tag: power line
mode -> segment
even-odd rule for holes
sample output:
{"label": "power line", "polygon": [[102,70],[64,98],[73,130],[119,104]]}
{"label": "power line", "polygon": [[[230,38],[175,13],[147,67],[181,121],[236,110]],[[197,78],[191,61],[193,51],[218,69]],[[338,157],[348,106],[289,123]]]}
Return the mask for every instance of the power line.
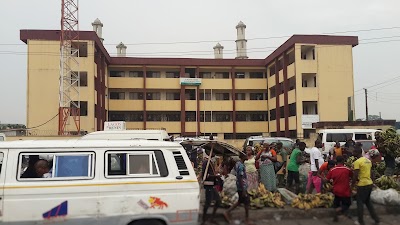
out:
{"label": "power line", "polygon": [[51,121],[59,115],[59,113],[56,114],[56,115],[47,121],[37,126],[36,126],[29,128],[25,128],[24,130],[36,129],[37,128],[45,125]]}
{"label": "power line", "polygon": [[[149,56],[156,54],[160,56],[165,56],[163,57],[169,56],[174,57],[178,56],[199,55],[208,55],[213,54],[213,51],[203,51],[206,52],[210,52],[208,53],[189,53],[192,52],[204,52],[202,51],[188,51],[186,52],[158,52],[136,53],[129,53],[126,55],[130,56],[134,56],[138,57],[143,56],[145,57],[151,55]],[[29,52],[5,51],[0,51],[0,55],[38,55],[55,56],[59,57],[59,53],[57,52]],[[375,44],[379,43],[394,42],[400,41],[400,39],[398,40],[394,40],[382,41],[372,42],[360,43],[359,45]],[[330,45],[326,46],[316,46],[316,48],[326,48],[337,47],[337,45]],[[274,50],[270,50],[266,51],[246,51],[249,53],[264,52],[266,53],[272,51]],[[265,47],[261,48],[252,48],[255,49],[259,49],[274,48],[272,47]],[[229,52],[227,53],[223,53],[226,54],[234,54],[237,52]],[[182,54],[171,55],[175,53],[180,53]],[[95,54],[88,54],[88,56],[92,56]],[[160,55],[160,53],[165,54],[169,54],[167,55]],[[236,51],[234,50],[227,50],[230,51]],[[361,89],[362,90],[357,90],[357,92],[363,90]],[[278,48],[277,46],[275,49]]]}
{"label": "power line", "polygon": [[[397,77],[390,78],[390,79],[383,82],[379,83],[363,88],[356,91],[354,92],[364,91],[362,90],[367,89],[379,86],[383,84],[389,83],[395,81],[398,82],[396,81],[400,81],[399,78],[400,80],[400,76],[395,76]],[[391,85],[393,83],[389,84]]]}
{"label": "power line", "polygon": [[[184,44],[191,44],[206,43],[227,42],[232,42],[237,40],[231,39],[221,39],[219,40],[209,40],[187,41],[165,42],[148,42],[130,43],[124,44],[127,45],[163,45]],[[322,35],[339,34],[347,33],[364,32],[378,31],[387,30],[400,29],[400,27],[398,26],[394,26],[392,27],[376,28],[366,29],[354,30],[342,31],[330,32],[322,33]],[[283,35],[281,36],[261,37],[251,38],[246,39],[248,40],[263,40],[274,39],[287,38],[293,36],[291,35]],[[380,39],[398,37],[400,36],[392,36],[390,37],[383,37],[364,39],[362,40],[369,40]],[[1,45],[24,45],[26,44],[22,44],[2,43],[4,44],[0,44]],[[105,45],[118,45],[118,43],[116,44],[102,44]],[[54,45],[58,45],[60,44],[56,44]],[[40,45],[42,44],[37,44]],[[53,44],[48,44],[51,45]]]}

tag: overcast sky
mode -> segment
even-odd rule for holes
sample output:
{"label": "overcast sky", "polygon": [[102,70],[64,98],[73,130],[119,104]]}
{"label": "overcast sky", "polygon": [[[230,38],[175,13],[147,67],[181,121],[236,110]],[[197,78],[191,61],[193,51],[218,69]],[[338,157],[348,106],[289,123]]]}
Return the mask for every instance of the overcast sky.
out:
{"label": "overcast sky", "polygon": [[[399,66],[400,54],[400,0],[338,0],[334,1],[322,0],[286,0],[276,1],[254,0],[245,1],[233,0],[113,0],[80,0],[79,5],[80,30],[92,30],[91,24],[97,17],[104,23],[103,32],[104,43],[111,56],[116,54],[115,46],[122,41],[128,46],[127,52],[128,56],[148,56],[213,58],[212,48],[219,40],[224,47],[224,58],[234,58],[236,33],[235,26],[241,19],[247,26],[246,39],[290,36],[294,34],[314,34],[331,33],[359,36],[361,44],[353,48],[356,112],[356,118],[365,118],[365,108],[363,91],[357,91],[367,86],[370,92],[369,113],[378,115],[380,111],[384,119],[400,119],[400,79],[389,80],[400,76]],[[0,123],[26,123],[26,90],[27,66],[26,45],[19,38],[19,29],[60,29],[60,16],[61,0],[0,0],[1,29],[0,42],[0,63],[1,67],[0,84]],[[281,38],[248,40],[248,54],[250,58],[264,58],[270,54],[272,50],[284,42],[288,37]],[[208,42],[185,44],[137,45],[141,43],[190,42],[212,41]],[[378,86],[376,85],[387,80],[391,81]],[[354,32],[340,33],[346,31]]]}

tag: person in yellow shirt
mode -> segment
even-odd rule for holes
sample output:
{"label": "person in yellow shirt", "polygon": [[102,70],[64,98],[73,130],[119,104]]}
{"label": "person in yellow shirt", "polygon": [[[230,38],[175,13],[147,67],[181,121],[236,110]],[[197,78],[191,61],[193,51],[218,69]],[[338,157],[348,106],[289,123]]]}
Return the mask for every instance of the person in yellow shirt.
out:
{"label": "person in yellow shirt", "polygon": [[375,224],[379,224],[380,221],[378,217],[370,200],[370,196],[372,191],[373,182],[371,178],[371,174],[372,162],[368,159],[362,156],[362,151],[361,147],[356,147],[354,150],[353,155],[358,158],[353,165],[353,187],[357,184],[357,206],[358,222],[360,225],[364,225],[363,212],[364,203],[365,204],[371,216],[374,220]]}

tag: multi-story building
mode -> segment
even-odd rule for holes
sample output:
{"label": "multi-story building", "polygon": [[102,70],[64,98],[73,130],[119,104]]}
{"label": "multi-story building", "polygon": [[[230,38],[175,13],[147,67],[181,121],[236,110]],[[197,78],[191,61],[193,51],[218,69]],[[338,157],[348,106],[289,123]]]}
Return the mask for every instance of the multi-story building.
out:
{"label": "multi-story building", "polygon": [[[248,59],[246,51],[245,26],[241,21],[237,26],[237,57],[233,59],[223,59],[223,46],[218,43],[214,48],[215,58],[210,59],[188,58],[148,58],[126,57],[126,46],[121,43],[117,47],[118,57],[111,57],[104,47],[101,35],[102,24],[97,20],[93,23],[94,31],[80,31],[80,41],[74,44],[79,47],[80,81],[81,129],[90,132],[103,129],[104,121],[125,121],[128,129],[166,128],[170,134],[188,136],[213,134],[222,139],[241,139],[251,135],[265,135],[295,137],[306,137],[313,132],[312,123],[322,121],[348,121],[354,118],[354,92],[352,48],[358,44],[358,38],[350,36],[306,35],[294,35],[264,59]],[[28,45],[28,77],[27,126],[32,127],[42,124],[58,114],[59,90],[59,30],[21,30],[21,40]],[[37,129],[57,132],[59,122],[55,118]]]}

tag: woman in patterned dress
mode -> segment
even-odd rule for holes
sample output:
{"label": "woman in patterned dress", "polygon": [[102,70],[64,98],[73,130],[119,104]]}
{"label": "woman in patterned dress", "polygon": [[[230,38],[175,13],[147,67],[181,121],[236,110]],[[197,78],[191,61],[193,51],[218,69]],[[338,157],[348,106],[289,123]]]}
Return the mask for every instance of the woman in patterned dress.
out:
{"label": "woman in patterned dress", "polygon": [[251,146],[248,146],[246,149],[247,159],[244,163],[246,169],[247,177],[248,191],[250,191],[258,188],[258,173],[255,164],[256,160],[255,159],[254,153]]}
{"label": "woman in patterned dress", "polygon": [[274,162],[278,161],[277,160],[276,154],[275,150],[270,147],[268,143],[264,143],[263,145],[264,149],[258,153],[255,160],[260,160],[260,183],[264,184],[267,190],[272,191],[276,191],[276,187],[277,183],[275,170],[274,166]]}

